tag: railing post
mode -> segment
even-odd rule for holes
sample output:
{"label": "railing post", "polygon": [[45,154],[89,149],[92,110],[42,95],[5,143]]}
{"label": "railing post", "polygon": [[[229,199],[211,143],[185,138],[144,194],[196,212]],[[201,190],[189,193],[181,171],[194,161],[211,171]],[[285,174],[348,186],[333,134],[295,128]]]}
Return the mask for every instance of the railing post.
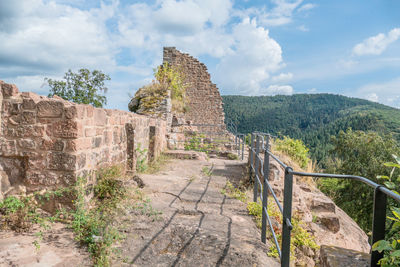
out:
{"label": "railing post", "polygon": [[253,157],[254,141],[254,136],[252,132],[251,134],[251,141],[249,154],[250,160],[249,177],[249,181],[253,180],[252,179],[252,173],[253,161]]}
{"label": "railing post", "polygon": [[269,179],[269,156],[268,152],[269,148],[269,137],[267,134],[266,138],[266,142],[265,146],[264,155],[263,174],[264,172],[263,182],[262,195],[263,193],[262,214],[262,228],[261,239],[263,243],[266,243],[266,239],[267,217],[265,210],[266,208],[267,210],[268,202],[268,188],[267,184]]}
{"label": "railing post", "polygon": [[[380,189],[381,186],[375,188],[374,195],[374,205],[373,216],[372,237],[372,241],[371,246],[376,242],[385,238],[386,211],[387,201],[387,197]],[[378,266],[378,262],[383,256],[383,252],[379,253],[378,251],[372,251],[371,256],[371,266],[374,267]]]}
{"label": "railing post", "polygon": [[[237,142],[238,136],[235,132],[235,146],[237,150]],[[238,151],[238,153],[239,153],[239,152]]]}
{"label": "railing post", "polygon": [[291,237],[290,235],[292,228],[291,222],[292,204],[292,199],[293,179],[292,168],[288,167],[285,169],[284,190],[283,208],[282,239],[282,245],[281,252],[282,250],[281,261],[281,267],[289,267],[290,259],[290,241]]}
{"label": "railing post", "polygon": [[256,202],[257,202],[258,192],[258,186],[257,177],[259,173],[259,164],[257,156],[258,156],[260,148],[260,144],[259,139],[260,141],[260,135],[257,134],[256,137],[256,149],[254,157],[253,156],[255,169],[254,180],[254,184],[253,201]]}
{"label": "railing post", "polygon": [[244,154],[245,140],[245,136],[243,133],[242,138],[243,136],[242,147],[242,159],[241,157],[242,161],[244,158]]}

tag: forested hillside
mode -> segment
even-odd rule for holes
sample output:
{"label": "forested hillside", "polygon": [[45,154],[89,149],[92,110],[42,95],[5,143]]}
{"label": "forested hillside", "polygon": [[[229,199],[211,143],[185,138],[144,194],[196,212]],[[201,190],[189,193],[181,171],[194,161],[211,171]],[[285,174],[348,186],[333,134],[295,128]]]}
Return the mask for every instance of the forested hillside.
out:
{"label": "forested hillside", "polygon": [[365,100],[330,94],[299,94],[290,96],[223,96],[224,108],[227,119],[231,119],[238,127],[238,132],[247,133],[258,130],[276,135],[287,135],[293,138],[300,139],[310,148],[311,157],[319,162],[323,161],[332,147],[331,142],[331,136],[338,134],[340,130],[352,129],[365,131],[370,130],[385,134],[392,133],[394,138],[400,141],[400,110]]}

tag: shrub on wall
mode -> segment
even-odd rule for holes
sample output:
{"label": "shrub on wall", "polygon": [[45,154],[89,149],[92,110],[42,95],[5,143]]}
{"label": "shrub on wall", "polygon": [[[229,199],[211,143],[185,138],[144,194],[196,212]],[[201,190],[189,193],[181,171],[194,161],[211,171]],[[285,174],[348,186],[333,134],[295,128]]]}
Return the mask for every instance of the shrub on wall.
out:
{"label": "shrub on wall", "polygon": [[274,145],[275,143],[274,149],[278,151],[280,151],[286,154],[296,161],[302,168],[306,168],[309,161],[308,153],[309,149],[305,147],[304,143],[300,140],[290,138],[286,136],[282,139],[276,139]]}
{"label": "shrub on wall", "polygon": [[172,111],[177,112],[185,112],[187,109],[185,93],[187,86],[183,72],[178,68],[165,63],[153,70],[155,79],[149,84],[139,89],[135,94],[133,104],[129,106],[130,111],[147,114],[155,114],[157,109],[168,96],[170,94],[172,105]]}

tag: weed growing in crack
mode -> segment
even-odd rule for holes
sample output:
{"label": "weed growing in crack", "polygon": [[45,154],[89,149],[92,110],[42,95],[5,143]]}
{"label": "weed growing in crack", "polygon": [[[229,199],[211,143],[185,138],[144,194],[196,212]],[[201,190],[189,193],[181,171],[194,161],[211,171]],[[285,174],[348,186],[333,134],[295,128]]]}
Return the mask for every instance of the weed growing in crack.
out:
{"label": "weed growing in crack", "polygon": [[135,149],[137,161],[136,162],[136,169],[139,173],[143,173],[144,172],[148,169],[147,158],[147,154],[148,150],[146,149],[141,149],[141,143],[138,143],[137,148]]}
{"label": "weed growing in crack", "polygon": [[118,204],[126,197],[126,191],[120,178],[122,174],[115,167],[98,172],[98,181],[94,189],[94,198],[91,204],[92,208],[88,209],[88,206],[85,200],[85,179],[79,177],[76,187],[76,191],[75,211],[72,212],[72,220],[71,225],[75,233],[76,240],[86,245],[92,256],[95,266],[110,266],[111,247],[113,243],[124,238],[113,225],[114,216],[118,208]]}
{"label": "weed growing in crack", "polygon": [[209,177],[212,175],[213,170],[213,166],[210,167],[212,168],[210,168],[206,166],[205,165],[202,169],[202,173]]}

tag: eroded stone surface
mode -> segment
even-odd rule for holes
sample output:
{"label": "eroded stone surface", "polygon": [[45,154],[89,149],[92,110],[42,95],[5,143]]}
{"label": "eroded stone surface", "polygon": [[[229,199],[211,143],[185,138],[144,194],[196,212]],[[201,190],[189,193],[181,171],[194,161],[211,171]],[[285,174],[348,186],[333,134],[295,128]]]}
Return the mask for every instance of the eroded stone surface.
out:
{"label": "eroded stone surface", "polygon": [[[238,183],[242,177],[243,165],[238,161],[215,159],[209,161],[175,160],[157,175],[140,175],[146,185],[143,190],[151,200],[151,206],[157,211],[162,211],[162,215],[156,216],[141,215],[139,210],[134,218],[128,216],[123,220],[126,226],[125,230],[127,238],[125,242],[121,244],[122,257],[126,259],[126,266],[265,266],[272,267],[281,265],[276,259],[267,256],[269,244],[265,245],[260,240],[260,233],[251,217],[246,210],[246,205],[238,200],[223,195],[221,191],[229,179],[233,183]],[[201,171],[205,167],[212,169],[212,176],[207,176]]]}
{"label": "eroded stone surface", "polygon": [[370,254],[364,253],[358,251],[332,246],[328,246],[322,245],[320,251],[320,261],[321,267],[344,267],[342,266],[351,267],[366,267],[370,266]]}

